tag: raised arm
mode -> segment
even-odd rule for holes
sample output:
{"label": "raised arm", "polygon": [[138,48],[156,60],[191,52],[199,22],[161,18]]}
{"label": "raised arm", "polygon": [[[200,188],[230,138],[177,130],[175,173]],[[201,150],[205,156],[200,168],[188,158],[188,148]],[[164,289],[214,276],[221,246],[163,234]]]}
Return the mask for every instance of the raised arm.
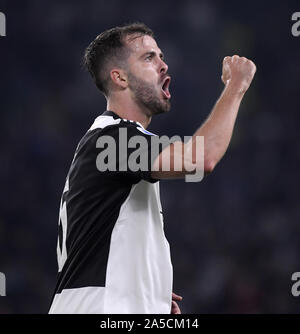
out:
{"label": "raised arm", "polygon": [[[246,58],[235,55],[232,57],[225,57],[223,61],[222,80],[226,86],[207,119],[195,133],[190,141],[185,144],[179,141],[175,142],[164,149],[154,162],[152,176],[159,179],[183,177],[190,172],[192,168],[195,172],[201,168],[204,169],[204,173],[210,173],[223,156],[227,149],[231,139],[233,130],[240,104],[245,93],[249,87],[255,74],[256,68],[254,63]],[[204,136],[204,161],[202,164],[196,160],[196,136]],[[163,171],[162,158],[166,158],[170,160],[170,171]],[[190,168],[185,168],[181,171],[176,171],[175,166],[179,164]]]}

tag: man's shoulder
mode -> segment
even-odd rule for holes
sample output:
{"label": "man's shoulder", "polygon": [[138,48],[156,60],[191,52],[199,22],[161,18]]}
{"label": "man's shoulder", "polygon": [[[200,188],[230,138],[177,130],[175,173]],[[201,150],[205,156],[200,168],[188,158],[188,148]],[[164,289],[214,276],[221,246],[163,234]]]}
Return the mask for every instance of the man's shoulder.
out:
{"label": "man's shoulder", "polygon": [[137,134],[135,135],[142,134],[148,136],[154,136],[155,134],[145,129],[140,123],[135,121],[122,118],[116,118],[112,116],[104,115],[99,115],[95,120],[91,127],[89,129],[87,133],[93,132],[95,134],[102,135],[111,133],[112,134],[118,132],[122,128],[126,128],[130,134]]}
{"label": "man's shoulder", "polygon": [[114,118],[113,116],[101,115],[97,117],[88,131],[92,131],[98,129],[98,130],[102,130],[108,127],[117,127],[115,128],[124,127],[131,127],[136,128],[142,125],[138,124],[140,123],[134,121],[121,118]]}

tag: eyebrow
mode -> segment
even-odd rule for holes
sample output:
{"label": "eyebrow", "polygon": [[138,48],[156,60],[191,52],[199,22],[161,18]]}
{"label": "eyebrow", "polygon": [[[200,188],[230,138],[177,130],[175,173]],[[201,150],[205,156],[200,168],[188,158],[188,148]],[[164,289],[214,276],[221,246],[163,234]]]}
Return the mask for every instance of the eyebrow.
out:
{"label": "eyebrow", "polygon": [[[150,55],[154,57],[154,56],[158,54],[154,51],[149,51],[145,52],[144,54],[142,54],[140,58],[142,58],[146,56],[146,55]],[[162,59],[164,59],[164,55],[161,51],[159,54],[159,57]]]}

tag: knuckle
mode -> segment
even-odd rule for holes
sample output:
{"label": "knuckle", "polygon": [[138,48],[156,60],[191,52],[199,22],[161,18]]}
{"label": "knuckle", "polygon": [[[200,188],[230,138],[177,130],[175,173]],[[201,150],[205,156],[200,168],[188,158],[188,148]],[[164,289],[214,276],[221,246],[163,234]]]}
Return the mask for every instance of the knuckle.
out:
{"label": "knuckle", "polygon": [[227,56],[223,59],[223,63],[228,63],[226,62],[230,61],[230,57],[228,56]]}

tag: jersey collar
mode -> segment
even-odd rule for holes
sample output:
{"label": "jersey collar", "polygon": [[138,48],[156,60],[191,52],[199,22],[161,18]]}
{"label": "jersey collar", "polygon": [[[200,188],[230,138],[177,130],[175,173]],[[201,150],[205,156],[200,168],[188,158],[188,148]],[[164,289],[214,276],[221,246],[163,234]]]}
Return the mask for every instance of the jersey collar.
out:
{"label": "jersey collar", "polygon": [[110,116],[114,118],[115,119],[122,119],[122,120],[131,122],[136,124],[143,128],[145,131],[145,129],[141,123],[140,122],[124,119],[122,118],[112,111],[108,110],[107,110],[103,112],[101,116]]}
{"label": "jersey collar", "polygon": [[111,116],[115,119],[121,119],[121,117],[120,117],[115,113],[113,111],[107,110],[103,112],[101,116]]}

